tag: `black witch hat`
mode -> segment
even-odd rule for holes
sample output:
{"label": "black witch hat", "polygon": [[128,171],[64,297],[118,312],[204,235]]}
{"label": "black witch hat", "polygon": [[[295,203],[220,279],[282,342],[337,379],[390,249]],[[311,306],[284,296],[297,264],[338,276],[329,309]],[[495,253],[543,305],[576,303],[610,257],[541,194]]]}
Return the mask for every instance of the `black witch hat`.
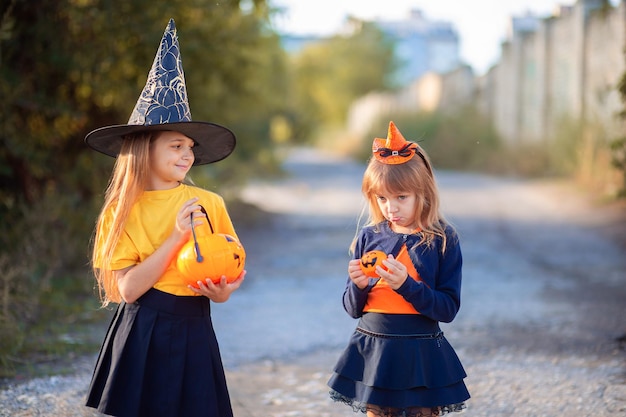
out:
{"label": "black witch hat", "polygon": [[115,157],[119,154],[125,135],[137,132],[157,130],[170,130],[180,132],[192,139],[196,143],[193,149],[195,157],[194,165],[208,164],[224,159],[233,151],[236,142],[235,135],[228,129],[215,123],[192,121],[177,35],[174,20],[171,19],[165,31],[144,88],[138,100],[127,124],[102,127],[91,132],[85,138],[86,144],[92,148],[107,155]]}

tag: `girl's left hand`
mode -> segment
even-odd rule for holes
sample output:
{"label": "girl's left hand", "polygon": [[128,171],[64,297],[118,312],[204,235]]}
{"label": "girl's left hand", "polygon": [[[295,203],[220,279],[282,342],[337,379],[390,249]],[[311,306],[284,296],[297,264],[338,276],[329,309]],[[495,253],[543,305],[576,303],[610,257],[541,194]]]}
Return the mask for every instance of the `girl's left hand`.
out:
{"label": "girl's left hand", "polygon": [[385,270],[379,266],[376,267],[377,272],[381,278],[385,280],[392,289],[396,290],[404,283],[408,276],[406,266],[397,260],[390,254],[387,259],[383,261],[383,265],[388,269]]}
{"label": "girl's left hand", "polygon": [[218,303],[222,303],[228,300],[231,294],[240,287],[241,284],[244,280],[246,273],[245,269],[235,281],[227,282],[226,276],[222,276],[219,283],[213,283],[211,279],[207,279],[204,281],[197,281],[198,288],[191,286],[187,286],[193,291],[198,294],[208,297],[212,301]]}

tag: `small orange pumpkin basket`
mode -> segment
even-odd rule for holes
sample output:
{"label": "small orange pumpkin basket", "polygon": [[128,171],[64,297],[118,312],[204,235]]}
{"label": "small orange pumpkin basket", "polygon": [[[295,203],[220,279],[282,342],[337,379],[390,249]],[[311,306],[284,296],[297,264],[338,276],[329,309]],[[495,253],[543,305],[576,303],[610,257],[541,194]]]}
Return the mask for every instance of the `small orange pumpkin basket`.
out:
{"label": "small orange pumpkin basket", "polygon": [[361,258],[360,261],[360,266],[365,275],[369,277],[375,278],[379,277],[379,276],[376,270],[376,266],[381,266],[384,270],[388,269],[381,263],[387,258],[387,254],[385,252],[378,250],[367,251]]}
{"label": "small orange pumpkin basket", "polygon": [[191,214],[192,238],[180,249],[176,262],[176,266],[188,284],[198,288],[197,282],[208,279],[218,284],[224,275],[229,283],[236,280],[244,269],[246,256],[244,248],[237,239],[228,234],[214,233],[212,226],[205,209],[201,208],[202,213],[206,216],[207,222],[196,228],[194,224],[194,216]]}

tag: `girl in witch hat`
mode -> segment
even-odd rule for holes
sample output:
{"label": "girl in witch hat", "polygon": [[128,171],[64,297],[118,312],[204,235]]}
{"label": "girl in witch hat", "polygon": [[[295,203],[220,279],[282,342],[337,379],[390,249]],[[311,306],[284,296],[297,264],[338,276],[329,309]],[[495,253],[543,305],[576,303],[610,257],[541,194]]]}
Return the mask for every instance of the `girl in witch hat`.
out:
{"label": "girl in witch hat", "polygon": [[[453,411],[461,411],[470,396],[463,381],[466,374],[455,352],[444,336],[438,322],[452,322],[460,306],[462,257],[458,237],[453,228],[440,214],[438,193],[433,171],[427,155],[419,145],[407,141],[391,121],[386,139],[374,138],[373,153],[362,180],[362,191],[369,204],[370,222],[360,230],[352,245],[354,259],[349,262],[347,284],[343,297],[344,308],[351,317],[359,319],[356,329],[334,368],[334,372],[329,381],[331,397],[371,416],[398,417],[438,416]],[[381,250],[388,256],[375,269],[377,277],[366,276],[371,259],[362,256],[372,250]]]}
{"label": "girl in witch hat", "polygon": [[197,288],[186,284],[176,266],[176,257],[179,250],[190,238],[193,223],[198,226],[200,217],[192,216],[205,212],[215,232],[236,235],[222,198],[218,195],[191,185],[185,179],[192,165],[208,164],[226,158],[235,147],[235,137],[231,131],[213,123],[192,121],[174,21],[170,20],[162,39],[146,84],[127,124],[101,128],[91,132],[85,138],[86,143],[95,150],[117,158],[96,228],[92,260],[103,303],[119,303],[100,352],[87,396],[87,405],[112,416],[199,416],[222,417],[233,416],[220,354],[210,315],[210,302],[225,302],[242,283],[245,271],[232,283],[223,278],[216,285],[209,279],[198,281]]}

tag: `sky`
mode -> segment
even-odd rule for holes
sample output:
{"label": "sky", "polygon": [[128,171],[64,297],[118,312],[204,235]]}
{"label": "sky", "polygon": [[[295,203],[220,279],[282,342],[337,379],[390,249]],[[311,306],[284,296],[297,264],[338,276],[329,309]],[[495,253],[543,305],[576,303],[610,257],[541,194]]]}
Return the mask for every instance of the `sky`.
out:
{"label": "sky", "polygon": [[[410,9],[421,9],[426,19],[448,21],[455,26],[460,38],[460,53],[462,61],[472,66],[476,74],[483,74],[499,59],[501,42],[506,39],[507,27],[511,16],[521,16],[531,12],[541,17],[549,17],[558,5],[573,5],[576,0],[391,0],[273,0],[271,4],[286,9],[274,17],[275,28],[281,33],[327,35],[335,33],[341,26],[348,15],[365,20],[379,19],[390,20],[402,19],[408,16]],[[618,4],[620,0],[612,0],[613,5]]]}

